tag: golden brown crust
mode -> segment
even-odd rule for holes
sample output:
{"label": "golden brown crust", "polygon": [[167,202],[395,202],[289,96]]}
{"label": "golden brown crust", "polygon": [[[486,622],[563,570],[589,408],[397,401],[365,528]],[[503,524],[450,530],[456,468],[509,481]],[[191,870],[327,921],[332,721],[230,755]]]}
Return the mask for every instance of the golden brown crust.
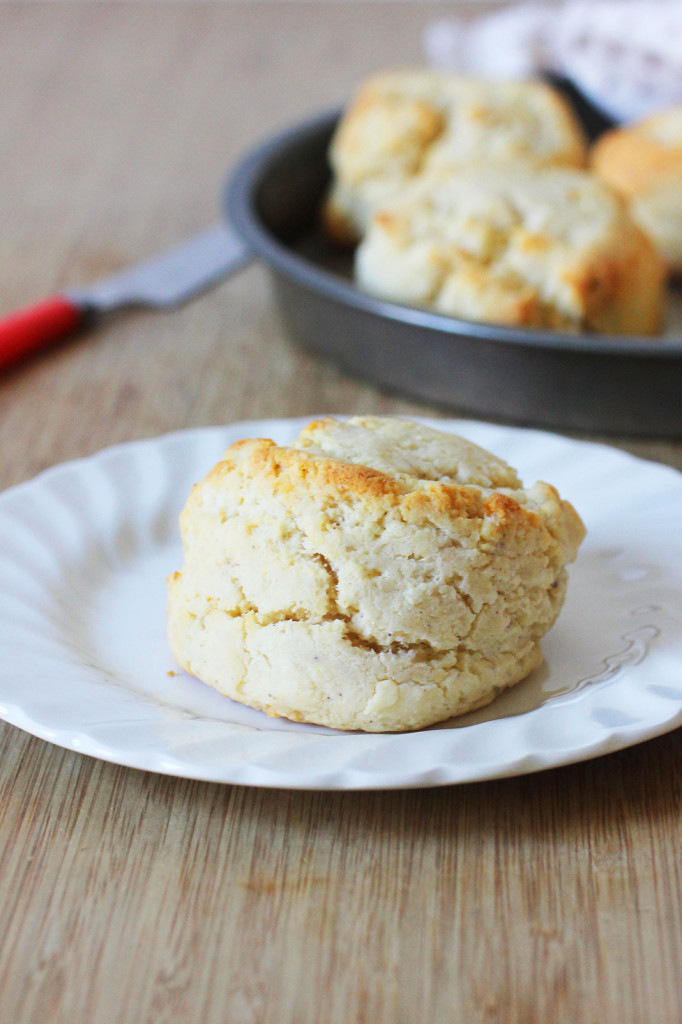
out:
{"label": "golden brown crust", "polygon": [[656,134],[654,129],[663,122],[664,115],[660,114],[635,124],[611,130],[600,137],[591,149],[590,162],[592,169],[618,192],[629,199],[669,182],[682,180],[682,134],[677,142],[672,138],[667,139]]}
{"label": "golden brown crust", "polygon": [[[538,519],[533,511],[523,510],[519,502],[509,495],[496,492],[489,495],[478,487],[414,480],[407,482],[366,466],[343,461],[337,458],[326,458],[293,448],[277,446],[272,440],[259,439],[251,441],[237,441],[207,475],[206,482],[211,485],[238,469],[239,473],[285,498],[309,500],[316,496],[321,502],[353,499],[380,512],[393,508],[414,523],[417,517],[425,519],[452,517],[458,520],[490,517],[500,524],[518,521],[519,516],[525,516],[531,523]],[[334,421],[330,418],[310,425],[304,430],[307,435],[323,429]]]}
{"label": "golden brown crust", "polygon": [[594,172],[625,199],[634,220],[655,243],[663,257],[670,272],[677,273],[682,272],[682,105],[677,105],[638,122],[615,129],[601,136],[593,147],[591,153],[591,166]]}
{"label": "golden brown crust", "polygon": [[316,457],[292,448],[276,446],[271,440],[256,440],[251,442],[239,441],[228,450],[223,458],[213,469],[209,475],[209,479],[224,476],[238,468],[241,473],[252,477],[282,495],[290,495],[301,490],[309,493],[324,492],[329,498],[342,497],[352,494],[359,499],[375,500],[384,502],[397,499],[402,492],[400,485],[385,474],[364,466],[360,466],[338,460]]}

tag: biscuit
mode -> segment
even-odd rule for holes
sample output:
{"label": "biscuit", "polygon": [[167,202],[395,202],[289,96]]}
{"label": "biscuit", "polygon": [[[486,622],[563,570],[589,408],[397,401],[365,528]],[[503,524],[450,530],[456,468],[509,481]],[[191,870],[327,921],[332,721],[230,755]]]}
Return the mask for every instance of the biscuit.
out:
{"label": "biscuit", "polygon": [[664,307],[665,269],[654,245],[629,216],[621,200],[607,186],[583,170],[541,169],[511,164],[503,168],[473,167],[454,176],[426,175],[404,188],[399,199],[376,212],[355,255],[355,278],[360,287],[377,297],[459,318],[518,327],[646,335],[660,331]]}
{"label": "biscuit", "polygon": [[472,162],[502,162],[525,159],[539,165],[584,166],[587,149],[581,128],[566,101],[548,85],[540,82],[495,82],[424,70],[379,73],[364,84],[342,118],[331,143],[329,154],[334,179],[322,216],[327,233],[339,242],[354,243],[363,235],[372,212],[397,195],[403,185],[426,170],[454,170]]}
{"label": "biscuit", "polygon": [[670,271],[676,274],[682,273],[682,104],[660,112],[639,122],[607,132],[595,143],[591,153],[591,164],[595,172],[627,200],[632,216],[656,243]]}
{"label": "biscuit", "polygon": [[575,556],[585,530],[575,510],[544,482],[525,490],[512,467],[462,438],[402,420],[358,416],[346,422],[328,419],[311,423],[291,446],[281,447],[266,439],[240,440],[192,491],[180,518],[185,565],[169,578],[168,631],[172,653],[183,668],[230,698],[276,716],[343,729],[377,732],[419,729],[486,704],[541,663],[540,638],[555,621],[564,599],[568,564]]}

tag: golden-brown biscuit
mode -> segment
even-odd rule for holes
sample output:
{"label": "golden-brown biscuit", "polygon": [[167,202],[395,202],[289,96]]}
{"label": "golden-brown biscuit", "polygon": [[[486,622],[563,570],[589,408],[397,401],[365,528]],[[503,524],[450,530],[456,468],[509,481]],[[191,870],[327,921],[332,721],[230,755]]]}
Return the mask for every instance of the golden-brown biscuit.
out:
{"label": "golden-brown biscuit", "polygon": [[542,82],[503,82],[466,78],[442,72],[414,70],[379,73],[363,84],[338,126],[329,152],[334,181],[323,213],[327,232],[338,241],[354,243],[362,236],[372,212],[395,196],[402,186],[416,175],[435,169],[452,170],[473,162],[498,163],[523,159],[542,166],[584,166],[587,146],[581,129],[568,105],[558,93]]}
{"label": "golden-brown biscuit", "polygon": [[594,171],[626,199],[633,217],[656,243],[671,273],[682,273],[682,104],[660,112],[639,122],[610,131],[601,136],[592,149],[591,162]]}
{"label": "golden-brown biscuit", "polygon": [[423,175],[401,191],[400,198],[376,212],[355,257],[356,280],[361,287],[376,296],[407,305],[427,307],[445,315],[512,326],[647,335],[660,330],[664,300],[665,269],[654,245],[629,217],[622,201],[596,177],[578,170],[532,168],[525,163],[500,167],[473,167],[454,175]]}
{"label": "golden-brown biscuit", "polygon": [[524,489],[514,470],[498,458],[453,435],[401,420],[361,417],[342,422],[332,419],[311,423],[290,447],[262,439],[237,442],[191,494],[180,519],[185,553],[183,569],[169,578],[168,624],[171,647],[180,665],[225,695],[273,715],[345,729],[399,731],[421,728],[488,703],[497,693],[521,680],[542,661],[539,640],[555,621],[565,597],[567,563],[574,559],[585,530],[575,510],[546,483]]}

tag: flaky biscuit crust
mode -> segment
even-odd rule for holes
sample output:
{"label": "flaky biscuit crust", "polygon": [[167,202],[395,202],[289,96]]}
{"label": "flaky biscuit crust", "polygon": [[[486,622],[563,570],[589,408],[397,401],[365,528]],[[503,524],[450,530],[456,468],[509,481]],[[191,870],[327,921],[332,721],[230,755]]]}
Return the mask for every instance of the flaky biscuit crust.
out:
{"label": "flaky biscuit crust", "polygon": [[271,714],[343,729],[399,731],[421,728],[488,703],[501,690],[519,681],[541,662],[539,640],[559,614],[566,586],[565,565],[574,558],[585,529],[575,511],[546,483],[524,490],[511,467],[468,442],[406,421],[364,417],[345,422],[326,420],[311,424],[290,448],[263,438],[236,443],[190,495],[180,520],[186,559],[182,570],[169,577],[168,636],[178,663],[223,694]]}
{"label": "flaky biscuit crust", "polygon": [[371,218],[368,230],[355,255],[356,282],[373,295],[407,305],[420,306],[463,319],[517,326],[619,334],[651,335],[660,331],[664,309],[665,268],[655,246],[629,215],[621,200],[599,180],[583,170],[539,169],[517,164],[501,168],[475,167],[451,176],[424,176],[402,191],[400,199],[384,206]]}

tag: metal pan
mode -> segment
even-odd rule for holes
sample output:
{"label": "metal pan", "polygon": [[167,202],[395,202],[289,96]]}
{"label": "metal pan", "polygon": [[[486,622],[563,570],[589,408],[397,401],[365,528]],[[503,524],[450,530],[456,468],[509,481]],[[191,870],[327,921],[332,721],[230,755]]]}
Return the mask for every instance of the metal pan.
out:
{"label": "metal pan", "polygon": [[334,112],[304,123],[269,140],[247,155],[235,169],[224,190],[223,209],[228,222],[271,273],[276,300],[286,329],[304,347],[326,357],[348,373],[428,403],[485,418],[558,429],[642,436],[677,436],[682,434],[682,337],[653,338],[578,335],[542,330],[521,330],[469,322],[377,300],[359,290],[352,282],[349,259],[328,246],[317,229],[319,207],[330,177],[326,154],[339,114]]}

